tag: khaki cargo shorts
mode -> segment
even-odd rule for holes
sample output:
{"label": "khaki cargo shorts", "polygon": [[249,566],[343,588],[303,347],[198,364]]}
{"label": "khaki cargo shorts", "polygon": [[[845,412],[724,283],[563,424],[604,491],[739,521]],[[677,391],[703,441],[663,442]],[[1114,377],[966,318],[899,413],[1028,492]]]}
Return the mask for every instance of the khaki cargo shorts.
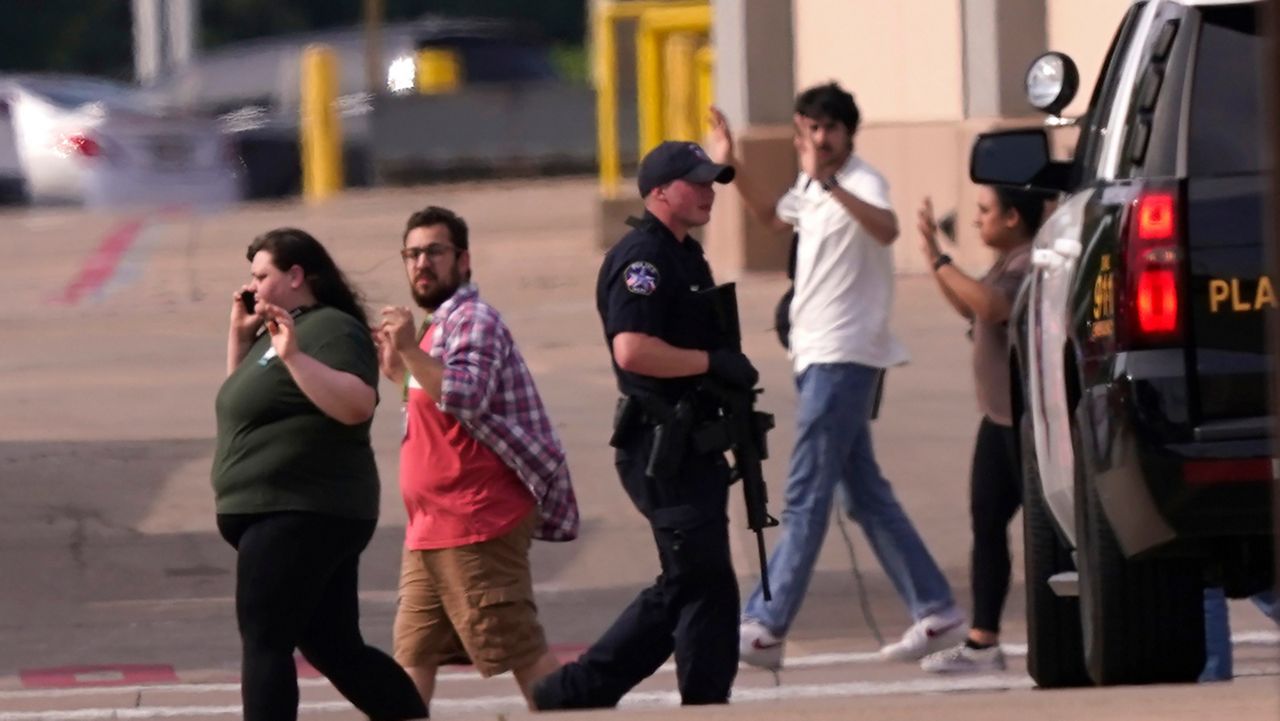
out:
{"label": "khaki cargo shorts", "polygon": [[427,667],[470,662],[485,677],[532,666],[548,649],[533,598],[529,551],[538,516],[536,509],[507,534],[488,541],[452,548],[420,551],[404,550],[401,570],[398,608],[394,626],[394,658],[404,667]]}

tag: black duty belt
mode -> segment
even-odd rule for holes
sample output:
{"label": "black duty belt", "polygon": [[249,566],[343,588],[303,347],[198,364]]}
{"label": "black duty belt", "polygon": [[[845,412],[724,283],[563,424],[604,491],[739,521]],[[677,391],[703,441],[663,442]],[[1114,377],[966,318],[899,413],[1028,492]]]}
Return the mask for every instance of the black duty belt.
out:
{"label": "black duty belt", "polygon": [[727,451],[730,445],[728,429],[718,409],[691,395],[674,404],[656,397],[638,394],[621,397],[617,405],[610,445],[616,448],[625,446],[637,433],[651,431],[654,437],[645,473],[653,478],[663,478],[674,472],[684,458],[688,449],[700,454]]}

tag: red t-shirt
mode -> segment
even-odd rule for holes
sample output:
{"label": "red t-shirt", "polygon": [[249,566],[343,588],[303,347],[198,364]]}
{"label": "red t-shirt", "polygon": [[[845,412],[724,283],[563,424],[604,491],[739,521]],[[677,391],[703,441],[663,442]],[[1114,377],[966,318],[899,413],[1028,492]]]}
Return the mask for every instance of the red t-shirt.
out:
{"label": "red t-shirt", "polygon": [[[457,419],[441,411],[431,398],[410,375],[406,411],[406,424],[400,459],[400,485],[408,517],[406,548],[416,550],[447,548],[487,541],[505,534],[529,514],[535,505],[532,495],[516,474],[492,451],[474,438]],[[428,352],[437,326],[432,326],[423,338],[420,347]]]}

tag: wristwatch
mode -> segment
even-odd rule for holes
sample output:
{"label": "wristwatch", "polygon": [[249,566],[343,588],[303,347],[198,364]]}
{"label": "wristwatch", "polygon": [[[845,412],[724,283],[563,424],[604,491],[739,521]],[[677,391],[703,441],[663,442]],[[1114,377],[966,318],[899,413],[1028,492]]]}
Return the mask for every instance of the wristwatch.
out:
{"label": "wristwatch", "polygon": [[837,176],[834,174],[827,178],[818,181],[820,186],[824,191],[829,192],[835,188],[840,187]]}
{"label": "wristwatch", "polygon": [[948,255],[944,253],[939,255],[933,263],[933,269],[935,273],[944,266],[952,263],[952,258]]}

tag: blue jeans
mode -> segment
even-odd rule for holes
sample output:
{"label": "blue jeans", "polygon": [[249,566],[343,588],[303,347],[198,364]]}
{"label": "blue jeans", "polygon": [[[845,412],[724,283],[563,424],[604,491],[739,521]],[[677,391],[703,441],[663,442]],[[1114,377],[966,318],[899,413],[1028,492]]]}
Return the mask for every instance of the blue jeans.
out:
{"label": "blue jeans", "polygon": [[[1230,680],[1233,676],[1233,652],[1231,638],[1228,607],[1222,587],[1208,587],[1204,592],[1206,647],[1206,664],[1198,681],[1202,682]],[[1280,624],[1280,600],[1274,590],[1267,590],[1254,595],[1250,599],[1265,616]]]}
{"label": "blue jeans", "polygon": [[797,378],[798,400],[796,437],[781,517],[782,533],[767,563],[773,599],[766,603],[758,586],[747,601],[743,617],[757,621],[777,637],[785,635],[799,611],[829,524],[835,487],[841,488],[844,512],[861,526],[881,566],[916,621],[954,605],[951,589],[881,473],[874,456],[870,428],[871,413],[881,370],[853,363],[809,365]]}

